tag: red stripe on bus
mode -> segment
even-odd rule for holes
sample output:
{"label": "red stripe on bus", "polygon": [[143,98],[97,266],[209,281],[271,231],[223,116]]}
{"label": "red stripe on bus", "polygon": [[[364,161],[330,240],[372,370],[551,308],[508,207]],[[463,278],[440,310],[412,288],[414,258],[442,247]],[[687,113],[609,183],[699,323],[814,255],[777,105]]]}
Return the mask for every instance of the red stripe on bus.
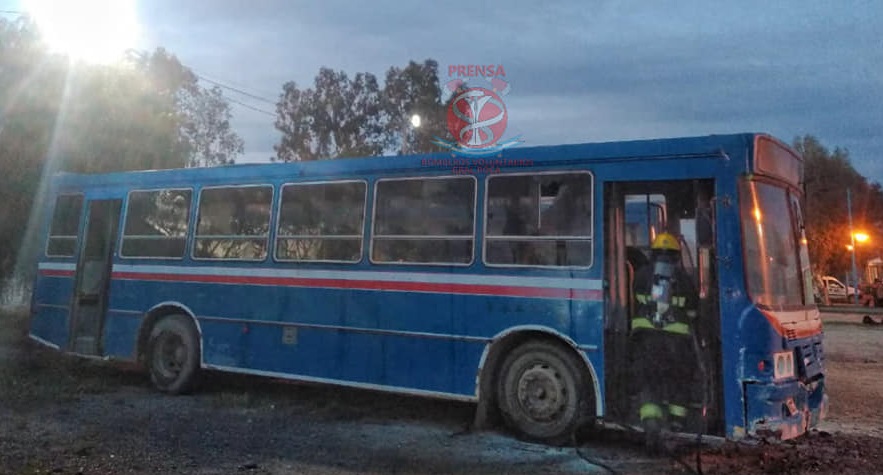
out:
{"label": "red stripe on bus", "polygon": [[112,277],[120,279],[206,283],[267,285],[299,287],[310,287],[367,290],[385,290],[505,296],[552,298],[566,298],[580,300],[602,300],[601,290],[509,286],[418,282],[380,281],[336,279],[326,279],[283,277],[222,275],[193,275],[126,272],[114,272]]}
{"label": "red stripe on bus", "polygon": [[39,271],[42,275],[56,277],[73,277],[75,271],[71,270],[63,270],[47,269],[43,269]]}
{"label": "red stripe on bus", "polygon": [[[601,290],[534,287],[506,286],[481,284],[437,283],[425,282],[377,281],[360,280],[253,276],[219,275],[198,275],[130,272],[113,272],[113,278],[135,280],[205,283],[266,285],[367,290],[386,290],[500,296],[551,298],[598,301],[602,300]],[[72,277],[75,271],[67,270],[41,269],[40,273],[45,276],[62,277]]]}

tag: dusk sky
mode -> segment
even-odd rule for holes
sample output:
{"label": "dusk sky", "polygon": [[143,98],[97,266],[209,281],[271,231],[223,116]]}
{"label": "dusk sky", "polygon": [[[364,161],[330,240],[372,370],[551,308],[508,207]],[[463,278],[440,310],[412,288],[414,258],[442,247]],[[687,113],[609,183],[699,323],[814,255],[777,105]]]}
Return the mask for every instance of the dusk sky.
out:
{"label": "dusk sky", "polygon": [[[796,135],[815,134],[828,148],[846,147],[857,169],[874,181],[883,181],[883,4],[873,1],[843,1],[717,2],[713,8],[709,2],[560,1],[543,4],[532,1],[487,2],[469,1],[429,2],[380,0],[371,2],[311,1],[156,0],[138,2],[139,49],[166,48],[198,74],[275,101],[284,82],[292,80],[307,88],[322,65],[351,74],[370,71],[382,79],[387,68],[432,58],[439,62],[442,82],[446,81],[449,64],[502,64],[512,89],[505,99],[509,114],[507,136],[522,135],[524,146],[758,131],[766,131],[790,143]],[[239,161],[266,161],[279,138],[272,117],[233,103],[236,129],[245,140],[246,154]],[[227,91],[230,98],[273,113],[275,105]],[[0,8],[19,9],[18,1],[0,1]]]}

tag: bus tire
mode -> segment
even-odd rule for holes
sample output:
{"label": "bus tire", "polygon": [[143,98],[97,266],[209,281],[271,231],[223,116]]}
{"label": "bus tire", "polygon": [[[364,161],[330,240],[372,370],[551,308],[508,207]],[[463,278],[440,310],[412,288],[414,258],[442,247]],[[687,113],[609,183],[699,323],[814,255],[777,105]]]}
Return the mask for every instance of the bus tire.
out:
{"label": "bus tire", "polygon": [[191,319],[183,315],[176,314],[167,316],[159,320],[152,328],[149,339],[148,366],[152,384],[160,391],[171,394],[182,394],[192,391],[200,365],[199,337]]}
{"label": "bus tire", "polygon": [[505,357],[497,379],[497,399],[500,412],[508,426],[523,438],[548,444],[561,444],[570,441],[575,432],[585,420],[593,396],[580,361],[572,351],[558,344],[536,341],[532,341],[516,347]]}

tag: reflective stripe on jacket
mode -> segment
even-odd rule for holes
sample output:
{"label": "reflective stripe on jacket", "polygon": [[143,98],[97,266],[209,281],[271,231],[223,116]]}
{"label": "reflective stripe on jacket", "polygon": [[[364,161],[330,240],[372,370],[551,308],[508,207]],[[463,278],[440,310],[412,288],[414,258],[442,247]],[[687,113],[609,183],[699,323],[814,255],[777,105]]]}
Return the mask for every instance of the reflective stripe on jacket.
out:
{"label": "reflective stripe on jacket", "polygon": [[690,335],[690,327],[688,324],[680,322],[667,323],[660,328],[655,327],[649,318],[642,317],[638,317],[633,319],[632,320],[632,330],[641,329],[661,330],[672,333],[684,335]]}
{"label": "reflective stripe on jacket", "polygon": [[[687,323],[678,321],[666,323],[661,327],[655,326],[650,318],[644,317],[636,317],[632,319],[632,330],[641,329],[661,330],[676,334],[685,335],[689,335],[691,330],[690,325]],[[683,296],[673,296],[671,299],[671,306],[678,309],[684,309],[684,313],[688,319],[693,320],[696,316],[696,311],[693,309],[685,309],[687,302],[687,298]],[[635,297],[639,304],[645,305],[654,303],[650,295],[646,294],[636,294]]]}
{"label": "reflective stripe on jacket", "polygon": [[[686,297],[680,296],[672,296],[670,305],[674,307],[682,308],[686,306]],[[637,294],[636,297],[637,301],[642,304],[652,303],[651,296],[644,294]]]}

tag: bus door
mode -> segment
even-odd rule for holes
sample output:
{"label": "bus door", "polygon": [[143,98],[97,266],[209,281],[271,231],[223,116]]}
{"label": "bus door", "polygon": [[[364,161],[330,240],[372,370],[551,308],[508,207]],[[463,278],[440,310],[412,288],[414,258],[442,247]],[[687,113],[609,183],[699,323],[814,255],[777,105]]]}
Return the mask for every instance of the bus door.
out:
{"label": "bus door", "polygon": [[673,180],[669,181],[607,182],[604,189],[606,288],[605,362],[606,400],[611,415],[619,416],[623,422],[632,422],[637,392],[636,383],[629,373],[633,355],[641,349],[630,346],[630,324],[635,312],[635,278],[651,261],[651,244],[657,233],[666,232],[676,235],[680,242],[683,269],[688,276],[697,300],[699,320],[694,328],[701,349],[696,360],[683,363],[695,368],[707,389],[697,393],[707,393],[709,401],[696,401],[704,404],[709,411],[708,430],[717,430],[720,403],[719,369],[720,361],[719,310],[715,270],[713,198],[714,184],[713,180]]}
{"label": "bus door", "polygon": [[88,201],[88,208],[85,235],[81,245],[75,278],[75,289],[71,311],[71,329],[68,350],[77,353],[87,355],[102,355],[101,339],[107,302],[114,246],[118,233],[121,205],[121,200],[117,199]]}

